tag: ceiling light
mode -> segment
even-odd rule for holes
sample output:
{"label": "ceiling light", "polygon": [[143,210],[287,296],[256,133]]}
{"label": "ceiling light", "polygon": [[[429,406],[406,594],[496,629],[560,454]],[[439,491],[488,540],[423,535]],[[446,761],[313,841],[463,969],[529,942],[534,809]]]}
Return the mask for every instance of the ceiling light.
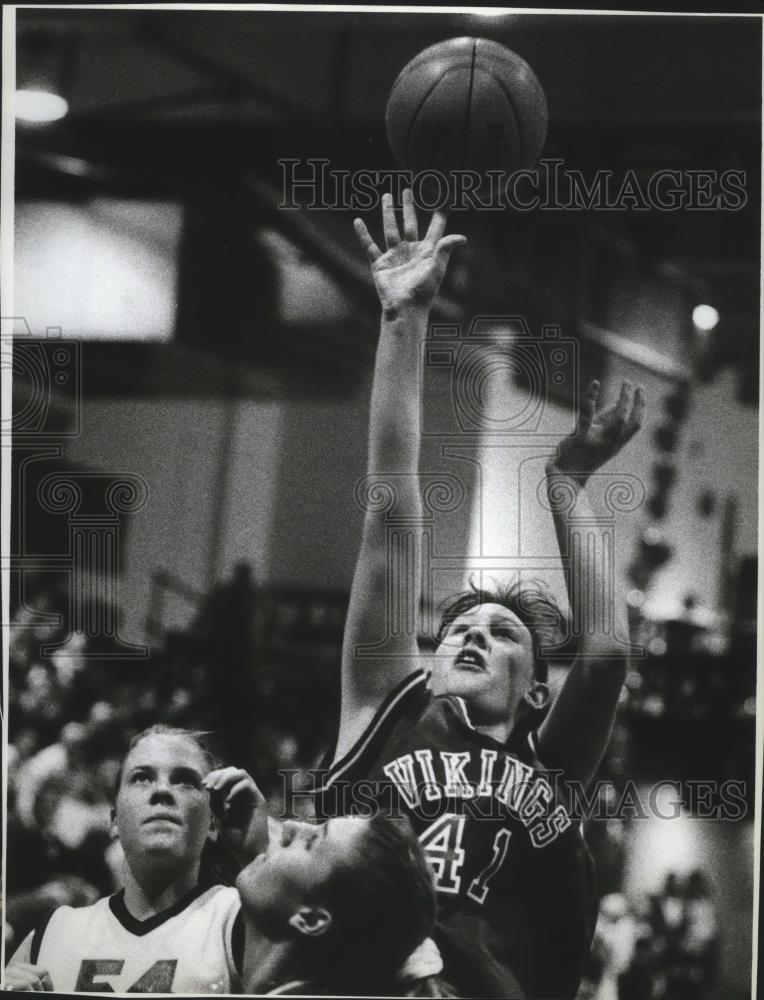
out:
{"label": "ceiling light", "polygon": [[68,105],[65,99],[57,94],[42,90],[32,90],[22,89],[15,92],[15,116],[18,120],[30,123],[47,123],[62,119],[68,113]]}
{"label": "ceiling light", "polygon": [[695,325],[699,330],[705,331],[709,331],[715,328],[719,321],[719,312],[713,307],[706,304],[702,304],[694,307],[692,319]]}

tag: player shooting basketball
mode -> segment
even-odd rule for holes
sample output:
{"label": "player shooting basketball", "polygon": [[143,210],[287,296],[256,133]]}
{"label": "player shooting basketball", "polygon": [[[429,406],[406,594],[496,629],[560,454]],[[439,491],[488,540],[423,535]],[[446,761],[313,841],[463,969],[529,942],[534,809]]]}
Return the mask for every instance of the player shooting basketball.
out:
{"label": "player shooting basketball", "polygon": [[[569,814],[566,790],[551,772],[585,784],[594,776],[608,741],[626,668],[623,652],[601,619],[580,640],[577,659],[550,707],[542,647],[552,639],[563,614],[543,587],[526,585],[494,591],[471,590],[454,601],[443,617],[429,680],[421,669],[416,636],[402,629],[387,639],[384,658],[363,658],[356,649],[385,638],[389,606],[418,608],[420,595],[401,592],[417,571],[396,582],[389,572],[385,514],[370,506],[365,515],[361,547],[352,588],[343,652],[341,717],[334,759],[317,793],[317,807],[329,815],[345,807],[336,792],[361,780],[378,790],[378,806],[390,805],[390,789],[417,829],[436,878],[439,906],[438,942],[445,961],[445,976],[463,996],[559,998],[575,996],[594,927],[597,905],[591,859],[577,824]],[[419,357],[430,310],[454,247],[466,241],[459,235],[444,236],[446,217],[437,212],[420,241],[411,191],[404,193],[401,237],[390,196],[383,199],[384,253],[375,243],[361,219],[356,230],[369,261],[383,312],[370,411],[369,472],[394,482],[397,517],[415,523],[422,513],[418,481],[420,390]],[[616,404],[598,410],[599,386],[593,382],[586,391],[576,431],[562,441],[547,467],[547,487],[573,491],[578,517],[590,510],[586,487],[588,476],[618,452],[640,427],[644,403],[641,389],[624,384]],[[613,614],[622,623],[622,608],[596,609],[587,600],[601,588],[603,568],[583,547],[574,552],[570,603],[575,616]],[[558,540],[566,537],[570,507],[552,503]]]}

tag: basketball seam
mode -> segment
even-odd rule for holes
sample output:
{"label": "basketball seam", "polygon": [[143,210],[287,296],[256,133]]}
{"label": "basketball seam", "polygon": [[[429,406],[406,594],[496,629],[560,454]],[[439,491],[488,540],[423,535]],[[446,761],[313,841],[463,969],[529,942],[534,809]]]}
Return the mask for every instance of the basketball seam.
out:
{"label": "basketball seam", "polygon": [[484,70],[490,75],[503,91],[512,110],[516,126],[517,136],[520,151],[519,164],[521,169],[524,162],[524,142],[522,132],[521,122],[518,116],[515,103],[510,93],[499,76],[490,69]]}
{"label": "basketball seam", "polygon": [[432,93],[445,77],[451,71],[452,70],[450,69],[437,78],[430,88],[429,88],[420,102],[408,126],[404,143],[404,148],[406,155],[406,160],[411,164],[411,157],[409,145],[412,133],[418,118],[425,104]]}
{"label": "basketball seam", "polygon": [[411,163],[411,158],[409,144],[412,132],[425,104],[435,89],[445,80],[447,76],[459,70],[464,68],[464,64],[456,64],[449,67],[439,76],[427,91],[420,102],[414,114],[407,130],[404,146],[407,161]]}

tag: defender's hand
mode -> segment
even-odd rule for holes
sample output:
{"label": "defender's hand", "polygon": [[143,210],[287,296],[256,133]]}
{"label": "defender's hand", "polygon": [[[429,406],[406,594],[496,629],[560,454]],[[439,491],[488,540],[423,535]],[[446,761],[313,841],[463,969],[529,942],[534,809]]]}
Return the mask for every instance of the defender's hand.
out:
{"label": "defender's hand", "polygon": [[550,460],[546,467],[549,474],[556,472],[569,475],[584,486],[589,475],[617,454],[641,427],[645,405],[644,392],[641,386],[634,387],[629,381],[623,381],[619,399],[609,407],[597,410],[601,389],[600,382],[593,380],[584,394],[577,430],[560,442],[557,457]]}
{"label": "defender's hand", "polygon": [[375,285],[384,313],[390,315],[409,305],[417,305],[429,309],[444,277],[451,252],[455,246],[466,243],[466,237],[459,235],[443,236],[446,225],[446,214],[440,210],[434,213],[424,239],[419,241],[417,220],[411,188],[403,191],[403,238],[401,238],[395,216],[392,195],[384,194],[382,201],[383,224],[386,248],[384,253],[378,248],[362,219],[356,219],[354,223],[359,240],[370,262]]}
{"label": "defender's hand", "polygon": [[212,771],[204,777],[203,784],[210,792],[212,812],[217,817],[221,840],[242,865],[248,865],[268,844],[268,820],[265,799],[250,775],[241,768],[228,767]]}
{"label": "defender's hand", "polygon": [[41,966],[29,963],[11,962],[5,970],[3,977],[3,990],[10,991],[53,991],[53,985],[48,971]]}

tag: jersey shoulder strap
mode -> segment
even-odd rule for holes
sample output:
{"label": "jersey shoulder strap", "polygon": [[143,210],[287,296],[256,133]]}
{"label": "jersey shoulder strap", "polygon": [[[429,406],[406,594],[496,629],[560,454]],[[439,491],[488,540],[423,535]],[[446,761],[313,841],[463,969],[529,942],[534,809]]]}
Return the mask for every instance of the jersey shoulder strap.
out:
{"label": "jersey shoulder strap", "polygon": [[381,749],[396,727],[406,720],[418,717],[427,707],[432,699],[424,670],[417,669],[390,691],[378,708],[368,726],[348,752],[317,777],[314,790],[317,795],[340,780],[350,780],[357,777],[364,777],[368,772],[370,764],[377,760]]}
{"label": "jersey shoulder strap", "polygon": [[56,912],[64,907],[53,907],[38,924],[34,927],[30,948],[30,961],[32,965],[38,962],[41,947],[46,930],[52,918]]}

